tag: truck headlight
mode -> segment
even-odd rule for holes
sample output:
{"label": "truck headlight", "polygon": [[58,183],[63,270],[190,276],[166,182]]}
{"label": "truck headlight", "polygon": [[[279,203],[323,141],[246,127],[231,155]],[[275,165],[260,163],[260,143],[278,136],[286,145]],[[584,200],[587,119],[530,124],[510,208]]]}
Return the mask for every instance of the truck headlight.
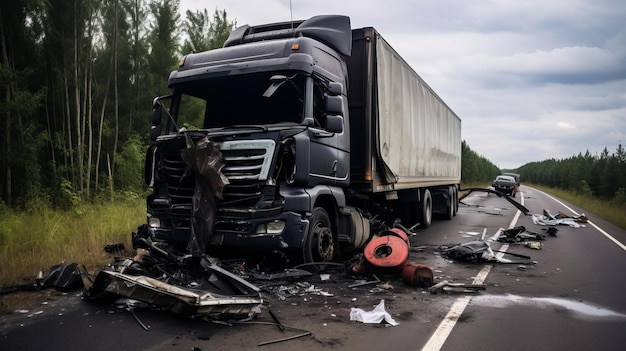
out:
{"label": "truck headlight", "polygon": [[274,220],[276,221],[260,224],[257,228],[257,234],[278,234],[282,233],[285,227],[285,222],[281,220]]}
{"label": "truck headlight", "polygon": [[160,219],[156,217],[151,217],[148,219],[148,223],[149,227],[156,228],[160,228],[161,226]]}

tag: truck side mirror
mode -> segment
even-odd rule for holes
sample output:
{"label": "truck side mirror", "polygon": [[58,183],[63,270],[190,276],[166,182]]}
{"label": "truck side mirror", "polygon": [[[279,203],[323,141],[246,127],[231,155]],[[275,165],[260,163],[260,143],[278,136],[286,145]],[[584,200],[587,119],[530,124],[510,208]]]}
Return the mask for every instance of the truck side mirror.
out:
{"label": "truck side mirror", "polygon": [[343,84],[342,84],[338,82],[330,82],[328,86],[328,92],[329,94],[335,96],[344,94],[343,93]]}
{"label": "truck side mirror", "polygon": [[159,98],[155,98],[153,102],[153,109],[151,118],[150,141],[156,141],[157,137],[160,135],[161,129],[160,127],[162,115],[162,105]]}
{"label": "truck side mirror", "polygon": [[324,101],[324,110],[327,114],[334,115],[343,115],[344,110],[343,99],[341,95],[336,96],[330,95],[326,95]]}
{"label": "truck side mirror", "polygon": [[343,117],[338,115],[327,115],[326,118],[326,130],[333,133],[342,133],[343,131]]}

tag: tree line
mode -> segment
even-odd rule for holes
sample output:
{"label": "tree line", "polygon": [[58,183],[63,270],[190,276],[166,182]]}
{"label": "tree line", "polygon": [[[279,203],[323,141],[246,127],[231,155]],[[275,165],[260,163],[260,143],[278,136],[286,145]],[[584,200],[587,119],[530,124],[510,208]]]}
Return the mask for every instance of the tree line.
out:
{"label": "tree line", "polygon": [[542,185],[574,191],[582,195],[595,197],[609,201],[618,206],[626,204],[626,152],[620,143],[615,152],[610,154],[606,146],[599,155],[593,155],[587,150],[584,154],[580,153],[565,159],[550,159],[538,162],[531,162],[520,167],[517,171],[521,174],[522,180]]}
{"label": "tree line", "polygon": [[[168,93],[167,78],[184,54],[220,48],[237,22],[228,20],[226,11],[217,9],[212,13],[206,10],[187,11],[183,19],[179,14],[179,0],[15,0],[0,2],[0,115],[2,120],[0,158],[0,205],[21,209],[32,209],[41,205],[66,208],[86,200],[105,199],[120,191],[143,191],[143,165],[148,139],[151,102],[154,97]],[[609,196],[625,185],[612,180],[616,174],[624,174],[624,153],[620,146],[617,155],[583,156],[561,161],[550,160],[523,166],[520,170],[526,180],[548,185],[580,188],[580,180],[585,179],[592,193]],[[497,166],[475,152],[463,140],[462,147],[462,180],[466,183],[491,182],[500,172]],[[613,173],[620,164],[621,173]]]}
{"label": "tree line", "polygon": [[183,19],[179,14],[179,0],[14,0],[0,2],[0,115],[3,119],[0,157],[0,198],[7,207],[28,208],[41,203],[58,207],[69,206],[79,201],[109,196],[113,191],[142,188],[143,161],[153,97],[167,93],[166,80],[184,54],[220,47],[236,24],[228,19],[225,11],[188,11]]}
{"label": "tree line", "polygon": [[461,177],[463,182],[467,184],[478,184],[492,182],[502,171],[493,163],[483,156],[478,154],[470,148],[466,141],[462,141],[462,158]]}

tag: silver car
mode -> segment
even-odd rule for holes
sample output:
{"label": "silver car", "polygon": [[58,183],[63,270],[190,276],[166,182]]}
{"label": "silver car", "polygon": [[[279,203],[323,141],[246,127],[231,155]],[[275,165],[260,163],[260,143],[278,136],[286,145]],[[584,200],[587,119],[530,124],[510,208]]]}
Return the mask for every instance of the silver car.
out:
{"label": "silver car", "polygon": [[492,185],[495,190],[499,192],[510,196],[515,197],[518,190],[518,185],[516,180],[512,176],[502,175],[497,176]]}

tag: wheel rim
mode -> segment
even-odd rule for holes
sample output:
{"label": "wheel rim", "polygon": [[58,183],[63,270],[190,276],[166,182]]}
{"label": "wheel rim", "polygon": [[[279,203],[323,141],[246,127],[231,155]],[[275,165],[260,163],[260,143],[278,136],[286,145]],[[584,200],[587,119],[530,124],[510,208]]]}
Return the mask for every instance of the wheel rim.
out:
{"label": "wheel rim", "polygon": [[321,222],[317,222],[313,231],[314,237],[314,243],[315,253],[321,261],[332,261],[334,250],[333,236],[331,229],[326,226]]}

